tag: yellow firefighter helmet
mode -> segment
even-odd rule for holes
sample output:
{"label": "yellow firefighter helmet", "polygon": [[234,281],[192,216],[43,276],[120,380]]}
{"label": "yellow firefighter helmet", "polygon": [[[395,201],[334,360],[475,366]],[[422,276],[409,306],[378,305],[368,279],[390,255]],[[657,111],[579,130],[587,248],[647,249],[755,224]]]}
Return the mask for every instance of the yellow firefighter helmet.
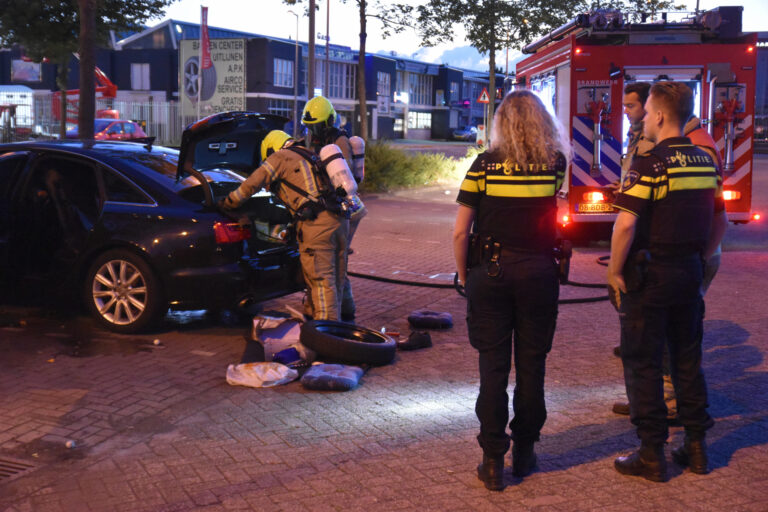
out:
{"label": "yellow firefighter helmet", "polygon": [[283,147],[287,141],[293,138],[287,133],[281,130],[271,130],[264,138],[261,144],[261,154],[262,162],[270,155]]}
{"label": "yellow firefighter helmet", "polygon": [[336,118],[336,113],[333,106],[329,100],[322,96],[316,96],[308,101],[304,108],[302,116],[302,123],[309,126],[321,124],[327,126],[333,126]]}

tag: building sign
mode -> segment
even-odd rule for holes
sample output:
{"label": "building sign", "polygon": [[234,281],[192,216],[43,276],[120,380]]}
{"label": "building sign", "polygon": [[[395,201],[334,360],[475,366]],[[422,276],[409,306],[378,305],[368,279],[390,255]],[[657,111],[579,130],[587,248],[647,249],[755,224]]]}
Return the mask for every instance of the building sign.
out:
{"label": "building sign", "polygon": [[37,82],[41,81],[41,67],[40,63],[36,63],[23,60],[17,60],[15,59],[11,61],[11,82]]}
{"label": "building sign", "polygon": [[202,117],[218,112],[238,110],[245,110],[245,97],[246,89],[245,66],[246,60],[245,39],[210,39],[210,56],[213,66],[205,69],[200,64],[200,40],[182,40],[180,44],[180,82],[183,92],[181,99],[183,116],[196,116],[198,111],[198,96],[200,100],[200,116]]}
{"label": "building sign", "polygon": [[390,114],[390,97],[383,95],[377,95],[377,109],[379,114]]}

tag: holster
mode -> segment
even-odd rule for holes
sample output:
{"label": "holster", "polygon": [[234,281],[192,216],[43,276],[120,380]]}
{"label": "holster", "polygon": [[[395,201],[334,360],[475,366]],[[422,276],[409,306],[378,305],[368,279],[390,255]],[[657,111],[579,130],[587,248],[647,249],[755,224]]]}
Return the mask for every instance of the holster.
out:
{"label": "holster", "polygon": [[559,280],[560,284],[567,284],[569,279],[570,263],[572,252],[572,243],[568,240],[557,239],[557,246],[553,249],[553,255],[559,266]]}
{"label": "holster", "polygon": [[623,269],[623,274],[626,287],[628,292],[635,292],[641,290],[645,282],[648,264],[651,260],[651,256],[648,250],[643,249],[629,255]]}

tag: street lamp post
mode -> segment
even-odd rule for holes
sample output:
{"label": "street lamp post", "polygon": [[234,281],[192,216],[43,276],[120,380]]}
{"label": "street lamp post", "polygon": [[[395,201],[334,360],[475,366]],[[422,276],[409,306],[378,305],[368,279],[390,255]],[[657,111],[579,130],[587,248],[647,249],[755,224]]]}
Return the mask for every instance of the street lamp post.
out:
{"label": "street lamp post", "polygon": [[330,63],[329,58],[329,43],[330,39],[329,34],[329,24],[330,0],[326,0],[326,35],[326,44],[325,67],[325,82],[324,95],[328,98],[330,97],[329,84],[329,74],[330,72],[329,67]]}
{"label": "street lamp post", "polygon": [[298,99],[299,55],[299,45],[298,41],[299,33],[299,15],[292,11],[288,12],[296,17],[296,31],[295,48],[294,71],[294,89],[293,112],[293,136],[296,137],[298,133],[298,112],[297,103]]}

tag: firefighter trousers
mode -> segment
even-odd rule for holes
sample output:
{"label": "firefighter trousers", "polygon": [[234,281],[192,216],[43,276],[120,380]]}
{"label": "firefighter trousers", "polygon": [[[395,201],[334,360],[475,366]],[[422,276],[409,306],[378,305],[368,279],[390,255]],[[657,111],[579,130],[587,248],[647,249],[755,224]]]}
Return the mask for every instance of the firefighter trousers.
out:
{"label": "firefighter trousers", "polygon": [[557,315],[559,290],[558,271],[551,256],[533,253],[504,251],[500,261],[501,274],[496,277],[489,276],[487,264],[481,263],[471,269],[467,281],[467,321],[470,344],[478,351],[480,386],[475,410],[480,423],[479,443],[485,455],[499,458],[509,449],[510,437],[506,432],[509,415],[508,381],[513,359],[515,371],[513,406],[514,417],[509,424],[514,441],[525,444],[538,441],[540,431],[547,417],[544,395],[545,362],[552,345]]}
{"label": "firefighter trousers", "polygon": [[[344,280],[342,296],[341,311],[341,315],[342,319],[354,319],[356,311],[356,306],[352,292],[351,285],[346,270],[344,271]],[[349,221],[348,247],[351,247],[352,240],[361,220],[368,213],[364,205],[363,208],[352,216]]]}
{"label": "firefighter trousers", "polygon": [[297,225],[301,267],[308,290],[307,298],[308,306],[305,310],[316,320],[339,320],[341,297],[344,276],[346,275],[346,258],[349,223],[347,219],[327,211],[321,211],[315,220],[300,221]]}

